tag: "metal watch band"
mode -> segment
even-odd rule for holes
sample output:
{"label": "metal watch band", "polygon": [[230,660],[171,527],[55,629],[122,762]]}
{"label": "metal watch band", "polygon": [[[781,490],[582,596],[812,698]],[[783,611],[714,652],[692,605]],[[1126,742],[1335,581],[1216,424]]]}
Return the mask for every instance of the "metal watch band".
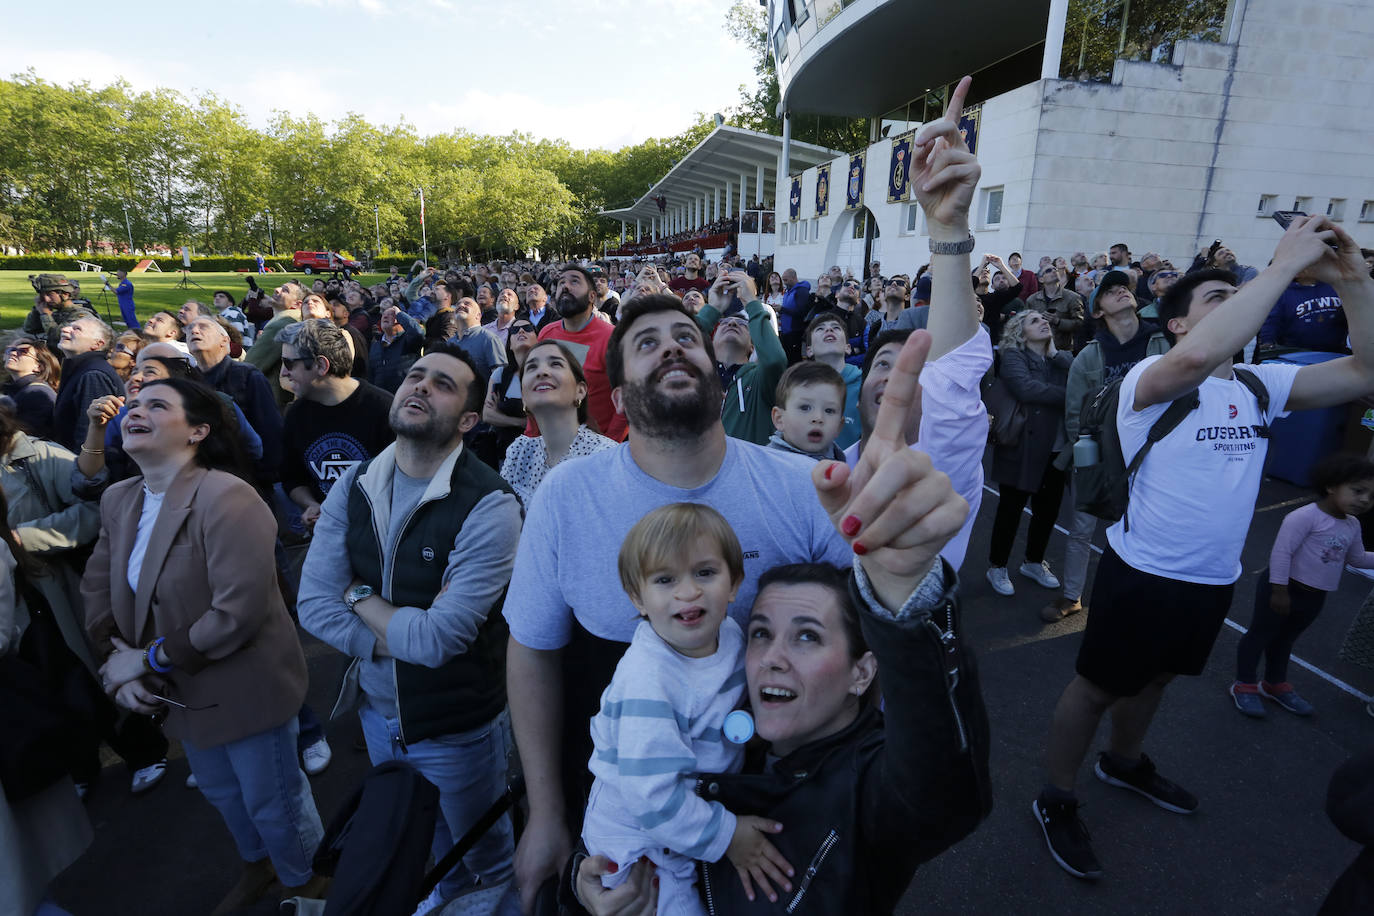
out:
{"label": "metal watch band", "polygon": [[938,242],[932,239],[929,243],[929,250],[932,254],[945,255],[956,255],[967,254],[973,251],[975,244],[975,237],[971,234],[963,241],[955,243],[949,242]]}

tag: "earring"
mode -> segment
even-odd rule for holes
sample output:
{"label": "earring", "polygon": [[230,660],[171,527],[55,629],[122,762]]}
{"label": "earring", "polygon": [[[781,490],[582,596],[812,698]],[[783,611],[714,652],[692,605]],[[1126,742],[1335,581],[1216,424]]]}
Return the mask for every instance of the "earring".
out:
{"label": "earring", "polygon": [[582,404],[582,400],[580,399],[576,401],[575,400],[574,407],[579,409]]}

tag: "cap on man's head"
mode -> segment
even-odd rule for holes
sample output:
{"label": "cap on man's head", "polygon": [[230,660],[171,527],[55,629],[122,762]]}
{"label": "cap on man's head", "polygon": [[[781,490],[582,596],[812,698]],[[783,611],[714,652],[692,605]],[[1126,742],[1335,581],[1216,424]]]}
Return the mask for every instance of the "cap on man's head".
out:
{"label": "cap on man's head", "polygon": [[39,274],[32,282],[34,289],[41,294],[52,291],[62,291],[70,294],[75,292],[75,288],[71,281],[63,274]]}
{"label": "cap on man's head", "polygon": [[1134,285],[1128,274],[1120,270],[1110,270],[1102,278],[1093,291],[1090,304],[1090,312],[1095,312],[1097,308],[1097,303],[1108,290],[1119,286],[1131,291]]}

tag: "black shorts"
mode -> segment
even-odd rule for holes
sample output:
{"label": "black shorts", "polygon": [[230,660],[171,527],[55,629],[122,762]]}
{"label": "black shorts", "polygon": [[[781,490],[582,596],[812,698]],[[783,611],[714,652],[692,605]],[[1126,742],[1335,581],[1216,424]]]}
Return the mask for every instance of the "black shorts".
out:
{"label": "black shorts", "polygon": [[1088,618],[1076,662],[1077,673],[1098,687],[1117,697],[1135,696],[1161,674],[1199,675],[1203,670],[1230,607],[1234,586],[1197,584],[1157,576],[1131,567],[1108,546],[1101,557],[1091,595]]}

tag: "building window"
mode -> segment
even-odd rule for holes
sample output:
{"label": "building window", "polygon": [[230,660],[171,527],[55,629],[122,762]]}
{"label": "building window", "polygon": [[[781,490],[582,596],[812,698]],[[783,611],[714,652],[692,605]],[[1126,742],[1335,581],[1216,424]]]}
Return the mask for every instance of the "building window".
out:
{"label": "building window", "polygon": [[920,207],[918,203],[911,203],[906,205],[905,234],[917,234],[918,218]]}
{"label": "building window", "polygon": [[1327,216],[1333,221],[1341,222],[1344,218],[1345,204],[1345,199],[1338,199],[1334,198],[1329,200],[1326,212]]}
{"label": "building window", "polygon": [[800,224],[800,240],[803,242],[807,241],[808,235],[809,223],[803,220]]}
{"label": "building window", "polygon": [[790,239],[790,243],[794,243],[797,241],[798,233],[797,223],[791,223]]}
{"label": "building window", "polygon": [[1260,196],[1257,211],[1257,216],[1266,218],[1271,216],[1277,209],[1277,195],[1268,194]]}
{"label": "building window", "polygon": [[1312,197],[1295,197],[1293,210],[1307,214],[1311,214]]}
{"label": "building window", "polygon": [[1367,200],[1362,203],[1359,222],[1374,222],[1374,200]]}
{"label": "building window", "polygon": [[981,210],[983,217],[982,224],[984,228],[996,227],[1001,224],[1004,196],[1004,187],[988,188],[982,192],[983,198],[983,206]]}
{"label": "building window", "polygon": [[818,242],[820,239],[820,219],[815,217],[812,221],[812,238]]}

